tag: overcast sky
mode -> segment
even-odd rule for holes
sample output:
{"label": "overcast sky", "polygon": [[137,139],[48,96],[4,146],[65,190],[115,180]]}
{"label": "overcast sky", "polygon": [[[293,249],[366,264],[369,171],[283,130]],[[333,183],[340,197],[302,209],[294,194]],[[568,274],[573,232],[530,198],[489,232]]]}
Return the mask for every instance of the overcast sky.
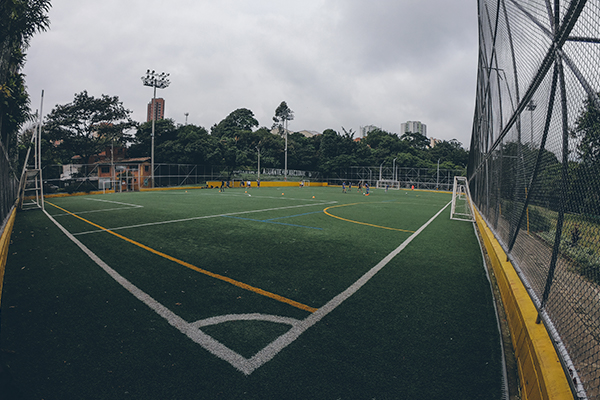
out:
{"label": "overcast sky", "polygon": [[477,63],[477,5],[471,0],[60,0],[53,0],[50,12],[51,30],[36,35],[31,42],[24,71],[34,110],[39,108],[41,90],[45,90],[44,115],[57,105],[73,102],[74,94],[86,90],[95,98],[103,94],[118,96],[136,121],[145,122],[147,106],[152,97],[152,88],[143,86],[141,79],[147,69],[170,73],[171,86],[156,93],[165,99],[165,116],[183,124],[189,112],[188,122],[209,129],[237,108],[247,108],[253,111],[261,126],[271,127],[275,108],[285,100],[296,116],[289,126],[290,131],[311,130],[321,132],[329,127],[341,133],[341,127],[359,132],[359,127],[372,124],[397,134],[402,122],[417,120],[427,124],[428,136],[448,140],[455,138],[469,146],[474,107]]}

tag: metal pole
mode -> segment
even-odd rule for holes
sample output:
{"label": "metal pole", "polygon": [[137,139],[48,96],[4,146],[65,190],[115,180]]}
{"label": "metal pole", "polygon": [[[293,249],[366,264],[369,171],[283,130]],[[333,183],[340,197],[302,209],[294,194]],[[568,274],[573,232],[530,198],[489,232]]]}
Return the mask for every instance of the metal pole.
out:
{"label": "metal pole", "polygon": [[42,163],[41,156],[42,158],[41,147],[42,123],[43,108],[44,94],[44,90],[42,90],[41,99],[40,110],[39,129],[37,137],[37,143],[36,143],[38,151],[35,153],[38,153],[37,162],[38,163],[37,167],[39,171],[40,193],[40,197],[41,207],[43,211],[45,209],[44,198],[43,184],[42,169]]}
{"label": "metal pole", "polygon": [[440,159],[438,159],[437,164],[437,175],[436,186],[436,190],[439,190],[439,165]]}
{"label": "metal pole", "polygon": [[151,107],[151,114],[152,114],[151,118],[152,122],[151,143],[151,187],[153,188],[155,187],[154,176],[154,158],[155,136],[155,124],[156,102],[156,77],[153,80],[153,87],[154,91],[152,104]]}
{"label": "metal pole", "polygon": [[256,148],[258,152],[258,165],[257,176],[257,180],[260,181],[260,149],[257,145]]}
{"label": "metal pole", "polygon": [[287,181],[287,174],[288,176],[287,170],[287,166],[288,146],[288,129],[287,131],[288,122],[286,118],[285,123],[285,165],[284,180]]}

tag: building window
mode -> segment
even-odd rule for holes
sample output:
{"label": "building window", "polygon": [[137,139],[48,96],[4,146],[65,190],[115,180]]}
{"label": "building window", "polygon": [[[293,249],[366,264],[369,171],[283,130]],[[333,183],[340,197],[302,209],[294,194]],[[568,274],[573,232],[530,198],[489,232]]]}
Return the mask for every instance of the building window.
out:
{"label": "building window", "polygon": [[110,167],[108,166],[102,166],[101,169],[101,173],[105,174],[110,173]]}
{"label": "building window", "polygon": [[147,165],[144,166],[144,171],[147,172],[149,171],[149,166]]}

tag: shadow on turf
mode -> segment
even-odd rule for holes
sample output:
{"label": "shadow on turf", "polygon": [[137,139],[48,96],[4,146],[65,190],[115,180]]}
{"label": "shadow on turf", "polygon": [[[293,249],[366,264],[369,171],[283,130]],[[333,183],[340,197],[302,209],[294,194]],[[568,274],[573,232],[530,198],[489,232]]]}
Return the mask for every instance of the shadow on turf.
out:
{"label": "shadow on turf", "polygon": [[22,394],[15,384],[11,374],[8,366],[5,361],[5,351],[0,349],[0,400],[20,400],[24,399]]}

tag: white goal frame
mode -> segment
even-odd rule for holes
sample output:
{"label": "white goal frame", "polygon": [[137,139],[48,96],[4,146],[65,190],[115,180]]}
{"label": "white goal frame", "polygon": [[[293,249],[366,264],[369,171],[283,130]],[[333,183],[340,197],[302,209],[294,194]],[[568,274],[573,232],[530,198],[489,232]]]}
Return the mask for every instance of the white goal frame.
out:
{"label": "white goal frame", "polygon": [[[456,220],[473,222],[475,221],[467,177],[455,176],[454,179],[452,199],[451,212],[450,219]],[[458,202],[460,211],[457,211],[457,204]]]}
{"label": "white goal frame", "polygon": [[395,180],[388,180],[384,179],[382,180],[378,180],[376,184],[376,187],[385,189],[388,184],[389,188],[399,190],[400,188],[400,182]]}

